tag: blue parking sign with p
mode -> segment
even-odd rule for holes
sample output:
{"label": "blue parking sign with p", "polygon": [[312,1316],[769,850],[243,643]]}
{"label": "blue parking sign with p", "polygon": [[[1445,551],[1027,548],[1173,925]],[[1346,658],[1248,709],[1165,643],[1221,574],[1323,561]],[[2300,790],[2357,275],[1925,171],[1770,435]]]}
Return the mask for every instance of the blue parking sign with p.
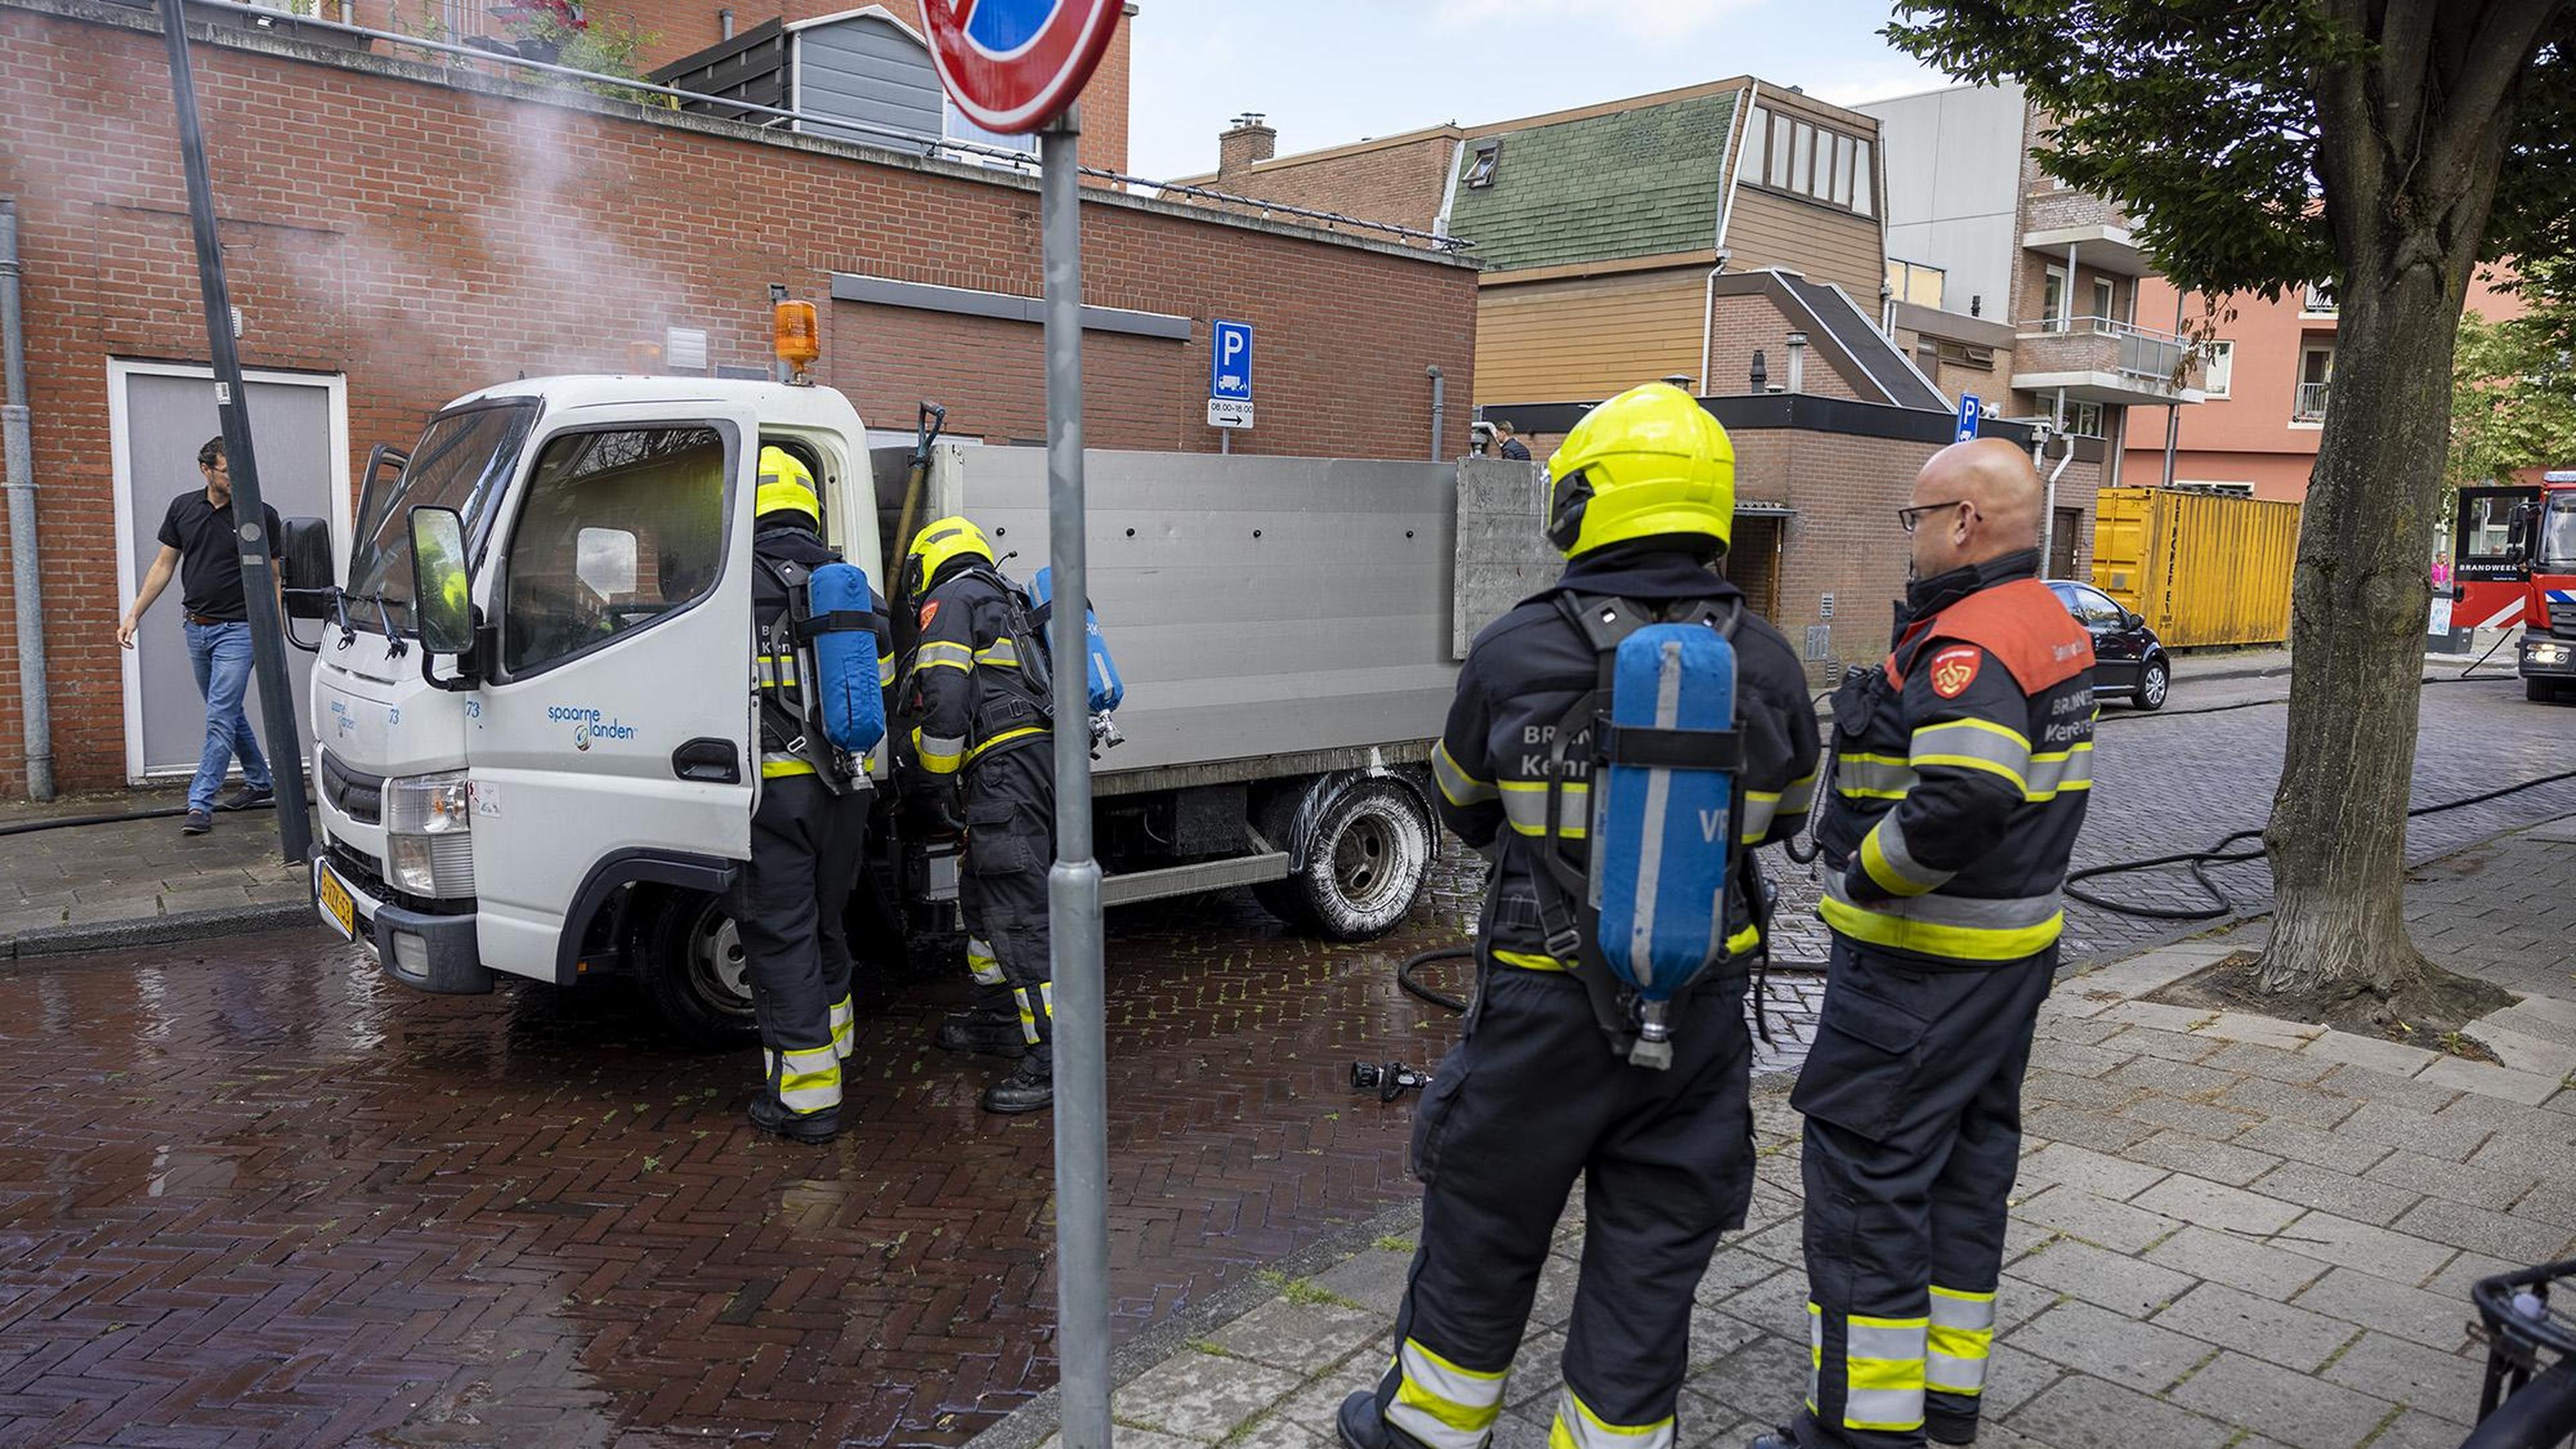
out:
{"label": "blue parking sign with p", "polygon": [[1956,441],[1964,442],[1979,437],[1979,422],[1981,415],[1981,400],[1974,394],[1962,394],[1957,419]]}
{"label": "blue parking sign with p", "polygon": [[1222,320],[1211,320],[1211,376],[1209,397],[1218,400],[1250,401],[1253,397],[1252,368],[1253,330],[1251,324]]}

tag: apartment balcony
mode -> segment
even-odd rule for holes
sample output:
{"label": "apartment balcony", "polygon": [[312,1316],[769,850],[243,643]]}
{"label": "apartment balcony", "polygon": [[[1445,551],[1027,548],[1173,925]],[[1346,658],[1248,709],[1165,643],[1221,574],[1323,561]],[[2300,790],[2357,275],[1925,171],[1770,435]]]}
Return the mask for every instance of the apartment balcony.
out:
{"label": "apartment balcony", "polygon": [[2130,216],[2118,204],[2087,192],[2060,188],[2033,192],[2025,199],[2023,247],[2061,257],[2070,245],[2076,247],[2078,264],[2111,273],[2133,276],[2152,274],[2156,267],[2136,243]]}
{"label": "apartment balcony", "polygon": [[2326,416],[2330,382],[2307,382],[2296,385],[2292,417],[2294,422],[2307,423],[2321,423]]}
{"label": "apartment balcony", "polygon": [[2200,364],[2188,339],[2104,317],[2028,321],[2019,326],[2014,351],[2012,389],[2037,393],[2063,393],[2069,400],[2119,406],[2156,406],[2203,401]]}

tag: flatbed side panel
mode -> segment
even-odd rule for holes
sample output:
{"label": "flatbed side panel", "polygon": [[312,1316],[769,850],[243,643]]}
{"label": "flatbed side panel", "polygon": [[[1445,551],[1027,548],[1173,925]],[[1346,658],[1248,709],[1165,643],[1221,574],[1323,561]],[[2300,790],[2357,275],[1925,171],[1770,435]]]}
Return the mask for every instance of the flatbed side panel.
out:
{"label": "flatbed side panel", "polygon": [[[1091,594],[1128,689],[1118,722],[1128,741],[1099,763],[1103,781],[1130,772],[1430,739],[1441,730],[1458,670],[1451,654],[1456,469],[1447,464],[1094,451],[1086,454]],[[987,530],[1012,576],[1026,581],[1048,558],[1044,452],[1034,448],[955,449],[964,511]]]}

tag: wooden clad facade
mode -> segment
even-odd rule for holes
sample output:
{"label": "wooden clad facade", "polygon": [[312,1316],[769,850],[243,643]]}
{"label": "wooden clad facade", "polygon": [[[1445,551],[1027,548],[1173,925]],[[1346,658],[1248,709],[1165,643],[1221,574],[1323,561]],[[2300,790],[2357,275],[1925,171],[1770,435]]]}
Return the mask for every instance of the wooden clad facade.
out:
{"label": "wooden clad facade", "polygon": [[1489,283],[1480,290],[1477,318],[1477,397],[1481,400],[1604,398],[1639,383],[1672,374],[1697,375],[1701,360],[1706,265],[1697,267],[1512,284]]}

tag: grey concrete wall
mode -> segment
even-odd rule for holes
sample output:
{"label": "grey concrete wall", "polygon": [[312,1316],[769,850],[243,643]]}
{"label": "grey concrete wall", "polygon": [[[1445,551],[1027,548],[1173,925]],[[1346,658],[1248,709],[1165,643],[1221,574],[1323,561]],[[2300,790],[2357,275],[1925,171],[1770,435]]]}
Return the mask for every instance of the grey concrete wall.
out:
{"label": "grey concrete wall", "polygon": [[1469,458],[1459,462],[1456,511],[1456,588],[1452,611],[1452,658],[1463,660],[1475,636],[1518,602],[1555,581],[1565,565],[1563,557],[1544,536],[1545,498],[1538,464],[1497,458]]}
{"label": "grey concrete wall", "polygon": [[2017,225],[2025,96],[2018,84],[1993,87],[1959,87],[1852,107],[1880,119],[1885,161],[1888,257],[1946,269],[1943,309],[1967,316],[1972,296],[1981,296],[1984,319],[2010,321],[2012,266],[2018,247]]}

